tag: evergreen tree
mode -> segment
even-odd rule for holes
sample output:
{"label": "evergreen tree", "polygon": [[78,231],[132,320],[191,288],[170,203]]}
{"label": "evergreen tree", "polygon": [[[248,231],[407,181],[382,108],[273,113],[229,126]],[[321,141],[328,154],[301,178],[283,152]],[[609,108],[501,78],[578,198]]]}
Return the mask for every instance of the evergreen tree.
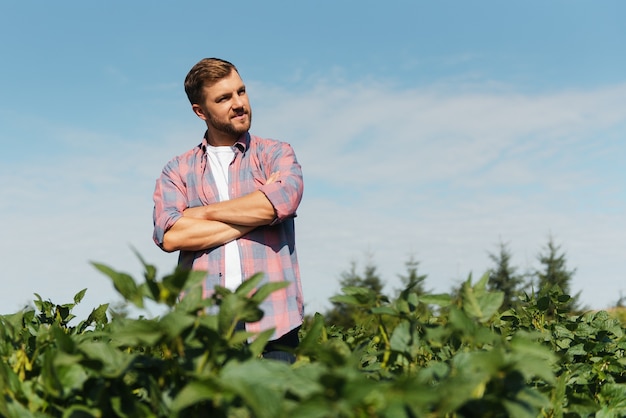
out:
{"label": "evergreen tree", "polygon": [[[403,292],[407,292],[411,294],[414,294],[419,297],[425,295],[431,291],[425,289],[425,282],[427,275],[418,273],[419,263],[412,254],[405,263],[406,271],[405,275],[398,275],[402,283],[402,288],[396,290],[396,297],[399,298],[405,299],[407,296],[402,297]],[[415,309],[414,314],[423,314],[425,315],[429,313],[433,307],[430,307],[424,303],[420,303]]]}
{"label": "evergreen tree", "polygon": [[412,254],[409,259],[405,264],[406,270],[406,275],[399,275],[403,286],[402,289],[399,289],[399,292],[412,285],[412,291],[416,293],[419,296],[427,293],[428,292],[424,287],[424,282],[428,275],[422,275],[418,274],[419,261],[415,260],[415,258]]}
{"label": "evergreen tree", "polygon": [[370,257],[364,268],[363,276],[356,274],[356,263],[352,262],[350,271],[342,273],[342,278],[340,282],[342,287],[362,287],[373,290],[377,294],[381,294],[384,286],[377,272],[377,268],[372,261]]}
{"label": "evergreen tree", "polygon": [[579,304],[580,293],[572,296],[571,289],[571,282],[576,270],[567,270],[566,254],[560,251],[560,246],[556,245],[552,236],[550,236],[544,252],[538,255],[538,259],[542,267],[534,272],[537,281],[538,291],[539,295],[544,295],[549,292],[557,285],[564,295],[568,295],[572,298],[565,304],[565,308],[571,312],[576,311],[580,309]]}
{"label": "evergreen tree", "polygon": [[516,274],[517,268],[511,265],[511,254],[506,243],[500,241],[498,254],[490,253],[489,258],[494,262],[495,266],[489,273],[488,289],[494,291],[501,291],[504,295],[504,299],[501,308],[502,312],[517,305],[519,292],[522,291],[524,280],[523,275]]}
{"label": "evergreen tree", "polygon": [[[371,255],[368,255],[366,264],[362,274],[357,273],[357,263],[353,260],[349,270],[341,273],[340,288],[351,287],[359,287],[371,290],[374,294],[381,295],[384,285],[380,277],[377,272],[377,268],[373,263]],[[328,324],[337,326],[345,329],[349,329],[359,323],[360,312],[359,308],[353,305],[341,302],[332,302],[332,308],[324,313],[324,315]]]}

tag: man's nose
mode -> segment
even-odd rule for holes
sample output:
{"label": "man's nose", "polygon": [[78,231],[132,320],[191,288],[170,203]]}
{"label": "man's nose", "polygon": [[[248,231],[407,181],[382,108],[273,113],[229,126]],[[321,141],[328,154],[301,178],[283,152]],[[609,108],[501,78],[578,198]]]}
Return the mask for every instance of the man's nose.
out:
{"label": "man's nose", "polygon": [[242,98],[238,95],[236,95],[233,97],[232,104],[233,108],[238,108],[242,107],[244,102]]}

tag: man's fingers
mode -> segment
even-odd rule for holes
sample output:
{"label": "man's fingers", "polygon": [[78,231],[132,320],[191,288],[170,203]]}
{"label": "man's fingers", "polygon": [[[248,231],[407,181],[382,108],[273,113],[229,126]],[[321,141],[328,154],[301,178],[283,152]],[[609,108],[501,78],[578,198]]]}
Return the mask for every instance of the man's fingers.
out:
{"label": "man's fingers", "polygon": [[267,180],[265,184],[270,184],[274,182],[278,179],[279,175],[279,171],[272,173],[268,179]]}

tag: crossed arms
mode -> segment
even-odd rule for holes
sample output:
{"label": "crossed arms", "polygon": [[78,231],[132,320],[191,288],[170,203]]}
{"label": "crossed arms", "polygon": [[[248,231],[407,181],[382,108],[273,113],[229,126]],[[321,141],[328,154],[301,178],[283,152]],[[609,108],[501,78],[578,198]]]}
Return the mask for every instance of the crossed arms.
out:
{"label": "crossed arms", "polygon": [[[182,217],[177,220],[165,234],[163,238],[163,250],[170,252],[180,250],[197,251],[218,246],[239,238],[259,226],[270,224],[276,217],[275,209],[263,192],[257,190],[245,196],[208,205],[184,209]],[[269,177],[266,184],[270,184],[277,180],[280,173],[276,172]]]}

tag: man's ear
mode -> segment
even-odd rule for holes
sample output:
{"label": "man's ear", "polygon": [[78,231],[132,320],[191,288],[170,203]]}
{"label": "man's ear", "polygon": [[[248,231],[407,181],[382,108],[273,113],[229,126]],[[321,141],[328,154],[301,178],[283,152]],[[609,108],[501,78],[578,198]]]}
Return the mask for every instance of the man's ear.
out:
{"label": "man's ear", "polygon": [[200,105],[196,104],[192,104],[192,109],[197,116],[201,119],[206,121],[207,120],[207,116],[206,114]]}

